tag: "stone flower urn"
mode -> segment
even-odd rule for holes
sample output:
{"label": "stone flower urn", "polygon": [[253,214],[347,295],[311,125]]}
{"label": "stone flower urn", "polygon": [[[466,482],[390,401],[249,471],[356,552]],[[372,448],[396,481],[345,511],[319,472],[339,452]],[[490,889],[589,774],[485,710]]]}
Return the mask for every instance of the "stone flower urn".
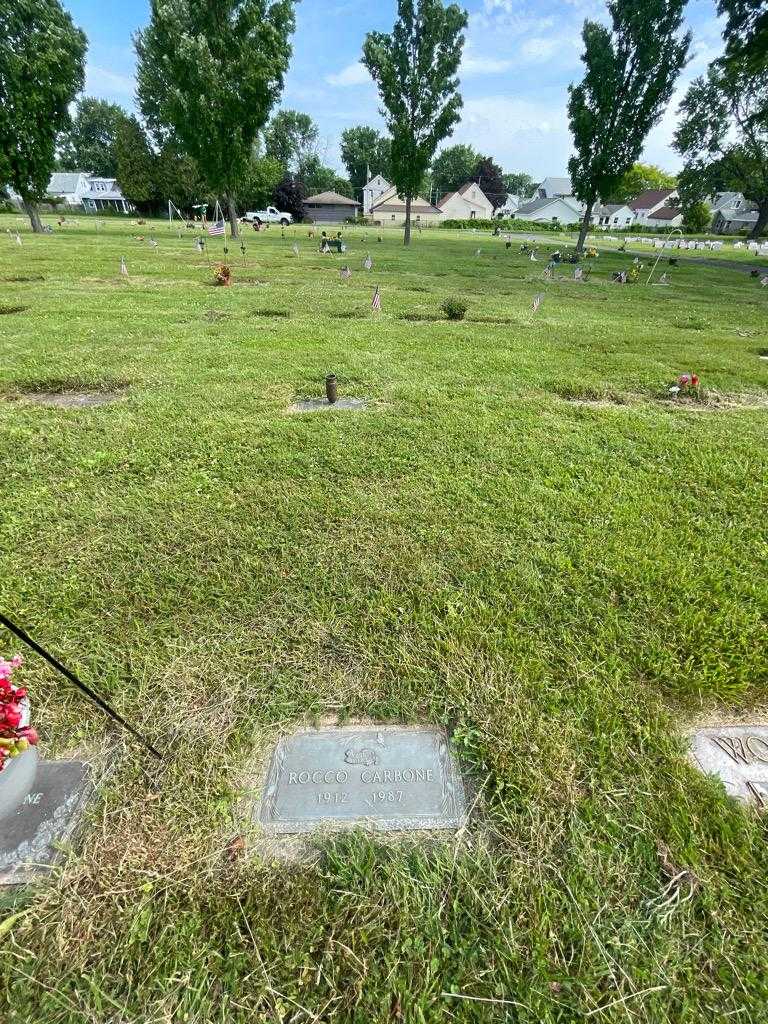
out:
{"label": "stone flower urn", "polygon": [[[0,820],[15,812],[34,785],[38,759],[37,746],[30,745],[23,753],[14,758],[8,758],[5,762],[5,766],[0,772]],[[21,726],[28,726],[30,722],[31,709],[28,697],[21,700],[22,712]]]}

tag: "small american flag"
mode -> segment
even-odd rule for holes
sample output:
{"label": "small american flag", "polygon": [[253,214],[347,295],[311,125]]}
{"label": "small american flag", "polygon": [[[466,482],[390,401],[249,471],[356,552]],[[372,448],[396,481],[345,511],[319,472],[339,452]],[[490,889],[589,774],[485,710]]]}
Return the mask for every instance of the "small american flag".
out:
{"label": "small american flag", "polygon": [[340,272],[340,276],[342,280],[346,281],[350,279],[352,275],[351,269],[347,264],[341,268]]}
{"label": "small american flag", "polygon": [[369,253],[365,259],[363,263],[364,269],[368,271],[372,270],[373,262],[371,257]]}
{"label": "small american flag", "polygon": [[299,247],[297,243],[292,244],[292,251],[295,257],[299,257]]}
{"label": "small american flag", "polygon": [[381,300],[379,286],[376,286],[371,305],[372,310],[377,311],[381,311]]}
{"label": "small american flag", "polygon": [[760,281],[762,287],[768,287],[768,276],[763,276]]}
{"label": "small american flag", "polygon": [[208,225],[207,231],[210,237],[225,235],[225,221],[222,219]]}
{"label": "small american flag", "polygon": [[534,297],[532,305],[532,313],[536,313],[539,309],[544,298],[544,293],[537,293]]}
{"label": "small american flag", "polygon": [[121,257],[120,266],[120,274],[123,276],[128,276],[128,272],[126,264],[124,257]]}

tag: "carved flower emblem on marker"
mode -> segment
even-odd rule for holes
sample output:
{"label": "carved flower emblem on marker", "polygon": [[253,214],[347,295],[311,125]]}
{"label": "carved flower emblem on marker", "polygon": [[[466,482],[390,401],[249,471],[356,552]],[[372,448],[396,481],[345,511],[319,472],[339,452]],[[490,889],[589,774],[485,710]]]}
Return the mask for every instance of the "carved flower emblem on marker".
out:
{"label": "carved flower emblem on marker", "polygon": [[349,749],[345,752],[344,762],[350,764],[370,766],[378,763],[378,758],[376,752],[369,748],[363,748],[359,750]]}

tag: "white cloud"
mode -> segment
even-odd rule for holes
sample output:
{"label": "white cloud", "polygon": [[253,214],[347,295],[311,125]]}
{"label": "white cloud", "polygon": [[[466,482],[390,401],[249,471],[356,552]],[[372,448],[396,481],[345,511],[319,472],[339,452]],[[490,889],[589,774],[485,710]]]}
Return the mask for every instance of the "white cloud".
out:
{"label": "white cloud", "polygon": [[335,74],[326,75],[325,81],[334,86],[352,86],[368,84],[372,81],[368,71],[361,62],[353,62]]}
{"label": "white cloud", "polygon": [[111,99],[133,100],[136,88],[135,78],[131,75],[116,73],[97,65],[87,64],[86,71],[85,93]]}
{"label": "white cloud", "polygon": [[499,59],[466,55],[463,60],[460,67],[459,74],[461,78],[475,77],[485,75],[502,73],[513,67],[513,60]]}

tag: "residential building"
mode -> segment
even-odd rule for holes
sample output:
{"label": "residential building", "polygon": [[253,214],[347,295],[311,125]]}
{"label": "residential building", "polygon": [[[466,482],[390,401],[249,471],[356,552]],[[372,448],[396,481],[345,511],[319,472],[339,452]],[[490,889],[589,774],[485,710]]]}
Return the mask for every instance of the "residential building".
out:
{"label": "residential building", "polygon": [[[405,223],[405,199],[397,194],[396,186],[391,186],[386,192],[382,193],[372,205],[371,216],[375,222],[384,226],[399,226]],[[416,226],[429,226],[437,224],[443,219],[443,212],[420,196],[415,196],[411,204],[411,215],[412,223]]]}
{"label": "residential building", "polygon": [[579,222],[584,216],[584,206],[574,199],[566,197],[559,198],[538,198],[527,201],[520,205],[515,215],[517,219],[541,223],[549,223],[572,224]]}
{"label": "residential building", "polygon": [[718,233],[734,233],[753,230],[758,218],[758,210],[751,201],[746,200],[741,193],[733,192],[724,192],[717,194],[708,201],[712,212],[711,231]]}
{"label": "residential building", "polygon": [[645,190],[627,204],[635,215],[635,224],[651,226],[649,220],[656,211],[666,206],[674,206],[679,197],[677,191],[673,189],[661,189],[659,190]]}
{"label": "residential building", "polygon": [[633,224],[635,217],[633,210],[626,204],[597,204],[593,207],[592,216],[592,224],[605,229],[612,228],[617,229],[627,227]]}
{"label": "residential building", "polygon": [[568,198],[573,197],[573,191],[571,182],[568,177],[546,177],[536,188],[534,198],[548,199],[557,198]]}
{"label": "residential building", "polygon": [[508,194],[503,205],[496,210],[494,215],[498,218],[514,218],[520,205],[524,201],[520,197]]}
{"label": "residential building", "polygon": [[133,208],[125,198],[115,179],[95,176],[85,172],[56,172],[52,175],[48,185],[47,194],[60,200],[69,208],[82,208],[87,212],[95,212],[99,210],[113,210],[128,214]]}
{"label": "residential building", "polygon": [[308,197],[304,202],[304,207],[307,215],[313,222],[341,223],[356,216],[361,205],[356,201],[333,191],[327,191]]}
{"label": "residential building", "polygon": [[436,204],[443,214],[445,219],[491,219],[493,215],[493,205],[476,182],[468,182],[455,192],[446,193]]}
{"label": "residential building", "polygon": [[82,205],[87,212],[93,212],[107,210],[111,210],[123,213],[129,213],[134,207],[126,200],[115,178],[109,178],[90,176],[88,180],[89,189],[82,197]]}
{"label": "residential building", "polygon": [[391,185],[381,174],[377,174],[368,181],[364,186],[362,192],[362,200],[363,212],[366,216],[371,213],[371,209],[374,203],[382,194],[390,189]]}
{"label": "residential building", "polygon": [[682,227],[683,221],[683,215],[682,211],[679,207],[671,206],[662,206],[646,216],[645,222],[645,226],[652,227],[665,227],[670,229]]}

